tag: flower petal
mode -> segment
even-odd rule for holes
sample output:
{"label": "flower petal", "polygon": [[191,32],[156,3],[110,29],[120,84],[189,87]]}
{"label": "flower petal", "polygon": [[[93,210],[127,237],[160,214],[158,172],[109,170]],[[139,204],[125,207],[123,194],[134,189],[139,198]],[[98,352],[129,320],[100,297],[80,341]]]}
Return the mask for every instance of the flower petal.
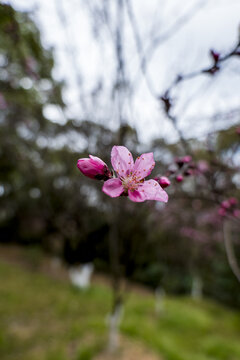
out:
{"label": "flower petal", "polygon": [[107,166],[105,162],[103,160],[98,157],[91,155],[89,155],[89,157],[92,161],[94,163],[99,165],[100,166]]}
{"label": "flower petal", "polygon": [[161,187],[158,183],[158,182],[152,179],[151,180],[145,181],[144,182],[144,183],[139,186],[138,190],[139,192],[143,192],[145,194],[146,200],[154,200],[158,201],[167,202],[168,200],[168,195]]}
{"label": "flower petal", "polygon": [[87,158],[80,158],[79,160],[78,158],[77,166],[80,171],[86,176],[90,178],[94,179],[97,174],[101,173],[102,169],[101,167],[99,168],[98,164],[95,164],[91,159]]}
{"label": "flower petal", "polygon": [[102,180],[106,180],[112,177],[112,175],[106,164],[99,158],[91,155],[89,155],[89,158],[80,158],[77,163],[77,166],[80,171],[86,176],[93,179]]}
{"label": "flower petal", "polygon": [[133,201],[134,202],[143,202],[147,199],[144,192],[142,191],[134,190],[136,191],[130,191],[129,189],[128,193],[129,199]]}
{"label": "flower petal", "polygon": [[126,147],[122,146],[115,146],[112,148],[111,155],[111,161],[113,168],[116,172],[118,176],[125,176],[129,174],[133,167],[134,163],[132,155],[128,149]]}
{"label": "flower petal", "polygon": [[154,157],[152,151],[151,153],[147,153],[143,154],[139,157],[136,160],[133,168],[133,172],[140,178],[138,179],[142,179],[148,176],[151,172],[155,165]]}
{"label": "flower petal", "polygon": [[110,179],[106,181],[105,180],[102,190],[103,192],[111,197],[117,197],[121,195],[123,193],[124,189],[120,180],[115,178],[111,179]]}

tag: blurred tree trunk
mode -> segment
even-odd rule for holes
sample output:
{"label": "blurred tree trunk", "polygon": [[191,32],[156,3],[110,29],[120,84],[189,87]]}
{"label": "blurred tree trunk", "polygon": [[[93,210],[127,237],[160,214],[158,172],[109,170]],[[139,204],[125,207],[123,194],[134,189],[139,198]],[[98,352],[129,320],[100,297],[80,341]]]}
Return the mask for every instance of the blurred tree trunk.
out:
{"label": "blurred tree trunk", "polygon": [[201,277],[200,278],[199,274],[195,273],[192,277],[192,283],[191,294],[192,298],[197,299],[201,299],[203,295],[203,283]]}

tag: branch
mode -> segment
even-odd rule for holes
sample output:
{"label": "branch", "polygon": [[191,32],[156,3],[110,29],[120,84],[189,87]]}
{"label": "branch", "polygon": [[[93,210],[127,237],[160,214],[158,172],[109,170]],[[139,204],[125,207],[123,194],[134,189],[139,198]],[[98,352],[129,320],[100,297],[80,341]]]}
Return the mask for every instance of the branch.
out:
{"label": "branch", "polygon": [[174,24],[170,26],[167,30],[155,38],[152,43],[148,48],[146,52],[145,51],[145,56],[143,57],[141,66],[146,70],[147,66],[147,63],[150,62],[150,61],[158,47],[168,40],[169,39],[174,35],[189,21],[197,14],[197,10],[201,9],[207,2],[208,1],[204,0],[202,1],[201,1],[195,5],[188,11],[178,18]]}
{"label": "branch", "polygon": [[83,88],[83,78],[79,70],[77,60],[75,48],[74,48],[72,40],[72,36],[69,31],[66,15],[63,8],[63,4],[62,0],[55,0],[55,5],[56,9],[61,25],[64,30],[66,42],[65,40],[65,50],[66,54],[70,57],[70,59],[72,66],[72,70],[74,71],[79,92],[79,96],[82,107],[85,113],[86,113],[87,109]]}
{"label": "branch", "polygon": [[165,113],[168,118],[172,123],[179,136],[181,142],[185,149],[189,152],[189,148],[187,143],[183,136],[182,132],[180,130],[177,125],[177,117],[172,115],[171,111],[173,106],[171,94],[171,91],[179,84],[190,79],[192,79],[203,74],[213,75],[220,70],[220,65],[229,59],[234,56],[240,56],[240,39],[239,37],[237,44],[227,53],[223,56],[211,49],[211,55],[213,59],[213,63],[212,66],[195,71],[187,74],[181,75],[177,75],[172,83],[162,96],[158,96],[158,99],[162,101],[164,108]]}
{"label": "branch", "polygon": [[172,83],[166,91],[165,94],[169,95],[171,90],[175,87],[180,83],[194,78],[203,74],[213,75],[218,71],[220,70],[220,64],[224,63],[227,60],[234,56],[240,56],[240,37],[237,43],[229,52],[222,56],[218,53],[212,50],[211,51],[211,55],[213,59],[213,63],[212,66],[205,68],[186,74],[178,74]]}

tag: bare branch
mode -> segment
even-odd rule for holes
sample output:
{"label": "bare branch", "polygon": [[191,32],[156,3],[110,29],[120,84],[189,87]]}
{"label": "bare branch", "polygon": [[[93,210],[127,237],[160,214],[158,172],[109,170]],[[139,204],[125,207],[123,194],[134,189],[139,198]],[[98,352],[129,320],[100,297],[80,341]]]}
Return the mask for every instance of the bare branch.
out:
{"label": "bare branch", "polygon": [[176,20],[174,24],[170,26],[167,30],[155,38],[145,52],[145,55],[142,60],[142,67],[146,70],[148,64],[151,60],[154,54],[158,47],[171,38],[178,31],[197,14],[198,10],[200,10],[207,2],[206,0],[202,0],[181,16]]}
{"label": "bare branch", "polygon": [[84,97],[83,88],[83,79],[76,60],[76,55],[74,47],[72,43],[72,38],[70,33],[69,35],[67,20],[64,12],[62,0],[55,0],[55,5],[58,15],[60,21],[62,26],[65,31],[66,42],[65,45],[65,51],[68,56],[70,56],[71,64],[72,64],[72,68],[75,74],[76,79],[79,92],[80,101],[84,111],[86,112],[86,105]]}

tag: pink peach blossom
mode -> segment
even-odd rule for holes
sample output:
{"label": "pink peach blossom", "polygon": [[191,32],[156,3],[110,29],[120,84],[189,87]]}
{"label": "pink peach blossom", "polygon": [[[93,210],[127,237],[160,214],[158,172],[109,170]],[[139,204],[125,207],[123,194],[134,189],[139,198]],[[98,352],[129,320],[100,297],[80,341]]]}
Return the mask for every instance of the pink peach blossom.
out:
{"label": "pink peach blossom", "polygon": [[221,207],[218,209],[218,213],[219,215],[224,217],[224,215],[225,217],[227,213],[225,208]]}
{"label": "pink peach blossom", "polygon": [[164,202],[168,202],[168,196],[156,180],[144,180],[151,172],[155,165],[153,153],[147,153],[143,154],[134,161],[132,155],[126,147],[122,146],[113,146],[111,153],[111,163],[118,177],[110,179],[105,182],[102,189],[104,193],[114,198],[123,195],[128,195],[129,199],[135,202],[142,202],[146,200],[155,200]]}
{"label": "pink peach blossom", "polygon": [[162,188],[164,188],[168,187],[171,183],[168,177],[164,176],[159,176],[161,177],[157,177],[153,179],[156,180]]}
{"label": "pink peach blossom", "polygon": [[197,169],[198,169],[200,173],[205,173],[209,171],[209,165],[207,161],[205,160],[199,160],[197,164]]}
{"label": "pink peach blossom", "polygon": [[179,183],[183,181],[183,176],[181,175],[177,175],[176,177],[176,181],[179,182]]}
{"label": "pink peach blossom", "polygon": [[95,156],[89,155],[89,158],[82,158],[78,160],[77,166],[80,171],[86,176],[93,179],[102,180],[106,180],[112,177],[112,175],[106,164],[99,158]]}
{"label": "pink peach blossom", "polygon": [[228,201],[230,200],[225,200],[221,202],[221,207],[225,209],[229,209],[231,206],[230,202]]}
{"label": "pink peach blossom", "polygon": [[232,197],[228,199],[230,205],[232,206],[236,206],[238,204],[238,200],[234,197]]}
{"label": "pink peach blossom", "polygon": [[233,212],[233,216],[237,218],[240,218],[240,209],[234,209]]}
{"label": "pink peach blossom", "polygon": [[178,158],[176,158],[175,161],[178,165],[180,167],[181,167],[185,164],[189,164],[187,163],[191,162],[192,158],[190,155],[188,155]]}

